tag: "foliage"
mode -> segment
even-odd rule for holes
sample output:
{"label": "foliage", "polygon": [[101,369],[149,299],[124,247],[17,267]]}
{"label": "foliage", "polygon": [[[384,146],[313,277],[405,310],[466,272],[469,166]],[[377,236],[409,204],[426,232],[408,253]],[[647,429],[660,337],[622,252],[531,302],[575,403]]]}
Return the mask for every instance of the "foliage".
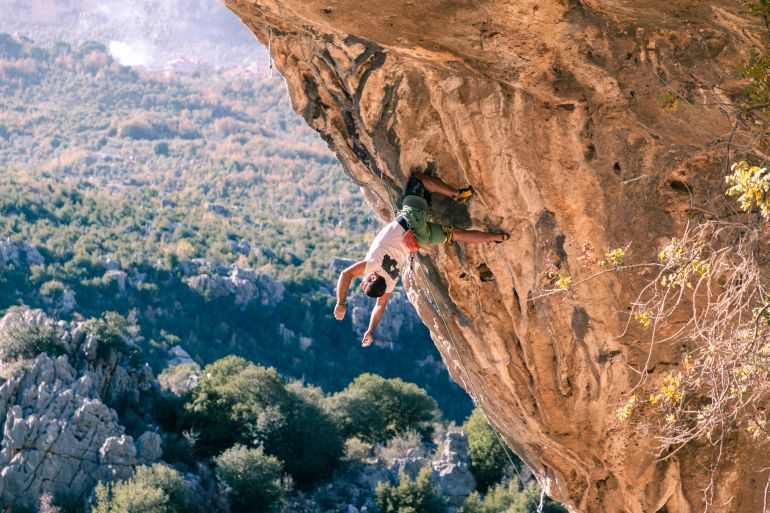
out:
{"label": "foliage", "polygon": [[420,433],[412,430],[408,430],[396,435],[387,441],[386,445],[377,447],[377,456],[381,459],[390,464],[397,459],[402,459],[408,457],[430,457],[430,452]]}
{"label": "foliage", "polygon": [[767,106],[770,101],[770,62],[770,53],[760,53],[753,49],[749,58],[739,69],[739,71],[743,77],[751,79],[751,83],[747,86],[743,92],[744,100],[747,109],[754,108],[760,106]]}
{"label": "foliage", "polygon": [[61,513],[62,509],[54,504],[53,496],[49,493],[45,493],[40,496],[39,503],[39,513]]}
{"label": "foliage", "polygon": [[254,365],[239,357],[228,356],[203,368],[200,384],[193,390],[190,402],[185,406],[191,417],[193,427],[198,434],[196,449],[204,456],[214,455],[237,443],[250,444],[253,437],[252,428],[258,426],[280,426],[284,419],[280,412],[280,407],[288,401],[288,394],[278,374],[274,370]]}
{"label": "foliage", "polygon": [[[742,96],[744,112],[756,109],[766,110],[770,105],[770,53],[766,52],[761,53],[752,48],[749,59],[738,68],[739,73],[745,78],[750,79],[750,83],[744,90]],[[769,33],[770,31],[770,3],[766,0],[760,0],[756,2],[748,2],[747,6],[749,11],[761,17]]]}
{"label": "foliage", "polygon": [[95,502],[92,509],[92,513],[182,513],[188,511],[186,490],[184,480],[179,472],[169,467],[159,464],[155,464],[150,467],[142,466],[137,468],[134,476],[126,480],[113,484],[98,483],[95,493]]}
{"label": "foliage", "polygon": [[433,479],[432,472],[429,468],[425,468],[420,471],[415,480],[411,480],[405,473],[401,472],[398,479],[398,485],[387,483],[381,483],[377,485],[375,492],[376,503],[382,513],[444,513],[445,503],[439,492],[438,488]]}
{"label": "foliage", "polygon": [[58,355],[61,351],[54,328],[47,324],[39,324],[23,322],[9,322],[0,334],[0,360],[7,362],[23,358],[33,358],[43,352],[53,355]]}
{"label": "foliage", "polygon": [[770,174],[766,168],[761,168],[757,166],[750,166],[745,160],[732,165],[731,169],[734,174],[726,176],[726,181],[728,188],[725,194],[730,197],[738,196],[738,201],[742,210],[747,213],[754,208],[758,208],[765,219],[770,221]]}
{"label": "foliage", "polygon": [[[521,483],[514,479],[505,484],[498,484],[491,488],[483,498],[478,492],[471,493],[466,499],[459,513],[534,513],[538,510],[541,494],[540,489],[536,482],[532,481],[527,485],[522,487]],[[543,513],[566,513],[567,511],[565,507],[547,497],[543,497]]]}
{"label": "foliage", "polygon": [[240,357],[229,356],[203,368],[200,385],[193,390],[190,401],[186,406],[193,428],[197,434],[196,450],[203,456],[213,455],[237,443],[252,447],[262,445],[265,451],[285,462],[287,472],[291,474],[300,486],[308,486],[317,480],[326,477],[336,466],[343,451],[342,440],[331,417],[321,408],[322,396],[320,390],[296,384],[285,386],[276,371],[249,363]]}
{"label": "foliage", "polygon": [[190,376],[200,373],[200,368],[195,364],[180,364],[165,368],[157,377],[162,389],[172,392],[173,394],[181,396],[191,391],[193,383]]}
{"label": "foliage", "polygon": [[129,341],[127,334],[127,320],[122,316],[115,312],[105,312],[101,318],[94,318],[87,320],[84,324],[85,331],[96,339],[98,343],[98,353],[100,357],[105,357],[109,352],[113,350],[125,353],[130,357],[132,357],[135,363],[140,361],[137,349],[133,343]]}
{"label": "foliage", "polygon": [[279,505],[283,495],[281,480],[283,465],[277,458],[265,454],[261,448],[249,449],[241,445],[237,445],[224,452],[216,458],[216,471],[218,478],[230,488],[233,513],[244,512],[267,512]]}
{"label": "foliage", "polygon": [[[652,381],[641,381],[636,388],[641,392],[632,396],[617,410],[620,421],[628,420],[637,411],[660,420],[660,449],[670,455],[690,441],[697,440],[719,444],[738,429],[745,429],[753,436],[765,438],[765,405],[770,389],[770,332],[766,318],[768,299],[768,278],[766,264],[770,251],[766,229],[757,217],[745,214],[743,219],[722,220],[717,216],[702,219],[689,225],[680,238],[671,240],[659,253],[660,270],[656,278],[642,291],[636,304],[634,316],[649,334],[651,344],[662,344],[676,340],[693,341],[683,347],[678,367]],[[746,209],[753,203],[746,201]]]}
{"label": "foliage", "polygon": [[519,458],[509,452],[495,433],[482,411],[476,408],[464,423],[463,428],[468,438],[469,454],[471,462],[470,468],[476,480],[478,490],[485,492],[487,488],[501,480],[510,464],[509,457],[513,458],[516,464],[520,464]]}
{"label": "foliage", "polygon": [[334,411],[343,432],[348,436],[355,436],[370,442],[385,442],[399,433],[409,430],[413,430],[420,434],[424,440],[429,440],[433,430],[433,423],[441,416],[436,402],[424,390],[417,386],[399,379],[386,379],[373,374],[361,374],[342,391],[333,396],[330,409]]}

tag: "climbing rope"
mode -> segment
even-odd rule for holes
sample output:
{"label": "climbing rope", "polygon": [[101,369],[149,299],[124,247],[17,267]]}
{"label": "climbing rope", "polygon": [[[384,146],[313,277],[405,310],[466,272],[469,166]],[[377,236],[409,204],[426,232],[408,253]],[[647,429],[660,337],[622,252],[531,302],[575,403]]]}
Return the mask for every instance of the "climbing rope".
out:
{"label": "climbing rope", "polygon": [[273,64],[274,62],[272,56],[271,45],[271,41],[272,27],[268,27],[268,77],[271,78],[273,77]]}
{"label": "climbing rope", "polygon": [[[479,400],[477,399],[480,395],[465,366],[462,359],[452,331],[442,312],[431,285],[431,282],[425,270],[425,266],[420,266],[425,284],[430,296],[430,303],[439,318],[443,324],[454,352],[455,352],[458,364],[464,375],[468,377],[468,382],[471,389],[470,394],[473,404],[481,411],[490,427],[495,435],[512,468],[516,474],[522,487],[531,500],[536,500],[524,483],[521,475],[510,453],[510,449],[506,445],[497,429],[492,425],[483,409],[481,409]],[[383,169],[382,176],[394,216],[398,216],[398,210],[395,201],[393,200],[387,178],[386,172]],[[544,501],[544,490],[542,487],[537,513],[542,513]],[[412,273],[413,253],[410,252],[408,268],[409,274],[413,276]]]}

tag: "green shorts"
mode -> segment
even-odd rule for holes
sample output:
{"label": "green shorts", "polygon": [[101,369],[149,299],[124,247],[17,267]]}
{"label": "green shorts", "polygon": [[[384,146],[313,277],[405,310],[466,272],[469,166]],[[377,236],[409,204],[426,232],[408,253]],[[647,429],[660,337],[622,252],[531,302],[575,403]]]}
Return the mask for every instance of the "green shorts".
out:
{"label": "green shorts", "polygon": [[403,207],[399,211],[399,215],[404,216],[408,220],[410,227],[416,238],[419,246],[434,245],[452,242],[452,228],[429,222],[427,220],[430,201],[430,193],[426,191],[421,182],[415,178],[411,178],[408,183],[402,203]]}
{"label": "green shorts", "polygon": [[[406,205],[398,212],[408,220],[410,227],[416,238],[420,246],[443,244],[451,240],[452,229],[438,224],[427,221],[427,212],[422,209]],[[405,200],[410,198],[406,196]]]}

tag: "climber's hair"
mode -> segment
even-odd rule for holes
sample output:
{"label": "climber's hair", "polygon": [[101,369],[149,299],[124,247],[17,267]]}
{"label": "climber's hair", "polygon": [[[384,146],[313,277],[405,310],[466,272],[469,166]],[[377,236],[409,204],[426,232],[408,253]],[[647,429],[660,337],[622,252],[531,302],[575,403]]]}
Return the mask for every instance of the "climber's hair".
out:
{"label": "climber's hair", "polygon": [[366,282],[364,286],[364,290],[367,296],[374,298],[378,298],[384,295],[386,288],[386,282],[384,277],[378,275],[377,279],[371,282]]}

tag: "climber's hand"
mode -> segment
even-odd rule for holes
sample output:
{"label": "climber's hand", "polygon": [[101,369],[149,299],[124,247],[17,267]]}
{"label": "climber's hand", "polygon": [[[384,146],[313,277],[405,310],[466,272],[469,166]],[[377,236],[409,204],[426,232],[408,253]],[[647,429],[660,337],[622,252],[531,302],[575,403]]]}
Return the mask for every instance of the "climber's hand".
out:
{"label": "climber's hand", "polygon": [[334,316],[337,320],[341,320],[344,318],[346,311],[346,305],[338,303],[335,305],[334,312]]}
{"label": "climber's hand", "polygon": [[373,335],[371,331],[367,331],[364,335],[362,341],[362,345],[363,347],[367,347],[371,345],[373,341]]}

